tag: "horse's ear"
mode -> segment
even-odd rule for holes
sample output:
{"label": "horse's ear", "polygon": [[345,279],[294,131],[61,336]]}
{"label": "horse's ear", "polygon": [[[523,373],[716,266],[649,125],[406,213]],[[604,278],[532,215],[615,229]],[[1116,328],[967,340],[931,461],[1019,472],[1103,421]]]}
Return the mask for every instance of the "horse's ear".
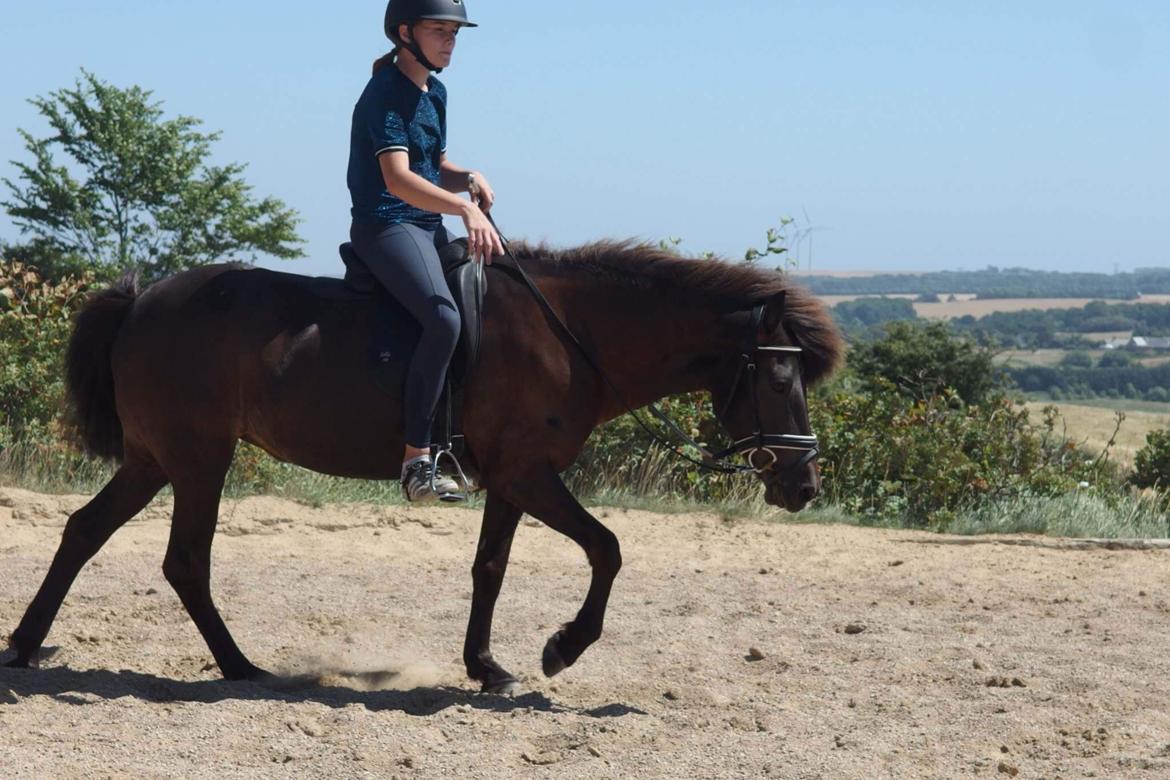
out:
{"label": "horse's ear", "polygon": [[766,301],[763,315],[762,328],[763,333],[761,335],[767,336],[775,332],[780,326],[783,319],[786,291],[782,291],[775,294]]}

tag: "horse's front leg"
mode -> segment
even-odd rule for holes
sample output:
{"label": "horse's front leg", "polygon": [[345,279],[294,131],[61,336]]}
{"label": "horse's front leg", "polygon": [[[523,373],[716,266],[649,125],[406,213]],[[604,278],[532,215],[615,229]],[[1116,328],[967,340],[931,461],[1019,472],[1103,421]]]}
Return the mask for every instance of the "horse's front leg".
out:
{"label": "horse's front leg", "polygon": [[602,632],[605,611],[613,582],[622,564],[620,547],[616,536],[583,508],[567,488],[551,465],[543,465],[525,478],[513,482],[508,488],[508,496],[515,504],[553,529],[571,538],[584,549],[592,569],[591,584],[585,600],[575,619],[562,627],[550,638],[544,649],[542,663],[544,673],[551,677],[574,663],[588,646],[597,640]]}
{"label": "horse's front leg", "polygon": [[494,609],[507,566],[512,542],[522,511],[502,498],[497,492],[488,491],[477,552],[472,571],[473,593],[471,612],[464,647],[464,659],[469,677],[482,683],[484,692],[493,693],[514,693],[519,687],[517,680],[493,659],[490,647],[492,622]]}

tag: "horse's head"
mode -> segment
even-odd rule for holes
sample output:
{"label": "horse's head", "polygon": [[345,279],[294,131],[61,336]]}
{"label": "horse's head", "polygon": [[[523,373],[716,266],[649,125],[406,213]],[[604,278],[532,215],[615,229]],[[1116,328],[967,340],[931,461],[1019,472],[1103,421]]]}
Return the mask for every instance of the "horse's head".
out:
{"label": "horse's head", "polygon": [[753,308],[741,353],[729,361],[717,387],[712,390],[713,405],[719,420],[733,438],[735,451],[743,455],[765,485],[765,502],[795,512],[805,507],[820,491],[820,476],[816,461],[819,446],[811,430],[806,400],[806,358],[798,338],[785,321],[785,293],[781,292]]}

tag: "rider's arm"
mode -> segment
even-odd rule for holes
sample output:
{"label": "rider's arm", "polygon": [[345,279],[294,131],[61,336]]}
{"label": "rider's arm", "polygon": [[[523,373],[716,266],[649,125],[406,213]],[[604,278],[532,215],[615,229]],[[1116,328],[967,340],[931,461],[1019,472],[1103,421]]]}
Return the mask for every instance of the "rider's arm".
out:
{"label": "rider's arm", "polygon": [[415,207],[425,211],[466,217],[471,209],[476,209],[475,205],[444,188],[439,187],[410,170],[409,154],[405,151],[394,150],[381,154],[378,159],[387,189],[390,194]]}
{"label": "rider's arm", "polygon": [[458,193],[468,192],[468,178],[470,174],[477,173],[471,170],[463,168],[452,162],[443,154],[440,159],[440,186],[449,192]]}
{"label": "rider's arm", "polygon": [[440,176],[441,186],[445,189],[452,192],[470,192],[470,177],[474,175],[477,193],[472,193],[472,197],[485,212],[489,212],[494,202],[494,191],[487,179],[481,172],[463,168],[449,161],[444,151],[440,158]]}
{"label": "rider's arm", "polygon": [[504,251],[501,240],[477,204],[439,187],[410,170],[408,152],[404,150],[386,151],[378,157],[379,163],[388,192],[395,197],[419,209],[433,213],[449,214],[462,217],[468,233],[470,254],[474,258],[483,257],[489,261],[493,255],[503,255]]}

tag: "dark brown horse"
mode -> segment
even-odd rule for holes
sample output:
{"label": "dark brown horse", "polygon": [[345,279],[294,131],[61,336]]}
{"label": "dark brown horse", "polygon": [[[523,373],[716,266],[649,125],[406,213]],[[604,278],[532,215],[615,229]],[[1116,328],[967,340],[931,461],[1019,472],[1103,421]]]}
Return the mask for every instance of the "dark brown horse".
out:
{"label": "dark brown horse", "polygon": [[[581,545],[592,568],[591,586],[577,617],[555,633],[544,648],[543,669],[550,676],[570,665],[601,635],[606,602],[622,561],[617,537],[581,506],[558,476],[577,458],[591,430],[626,411],[593,366],[597,365],[635,408],[671,394],[709,390],[726,431],[741,438],[758,426],[775,434],[809,435],[804,389],[831,373],[842,351],[840,336],[822,305],[779,273],[711,260],[686,260],[646,246],[604,242],[566,251],[517,245],[515,253],[589,356],[570,340],[506,261],[490,268],[481,358],[466,379],[463,418],[468,465],[487,495],[473,575],[474,592],[463,656],[469,675],[489,691],[511,690],[516,680],[493,659],[489,646],[492,617],[517,523],[525,511]],[[224,480],[238,440],[249,441],[282,460],[334,475],[382,480],[398,478],[403,448],[401,402],[378,391],[370,378],[365,354],[373,303],[324,301],[305,277],[237,266],[213,266],[177,274],[139,293],[128,281],[93,296],[78,317],[67,357],[68,398],[80,433],[89,452],[121,461],[115,476],[94,499],[70,517],[49,572],[10,641],[16,668],[32,665],[72,582],[84,564],[167,484],[174,486],[174,514],[163,569],[226,678],[255,680],[266,675],[239,650],[213,603],[209,582],[210,552]],[[820,487],[815,463],[788,451],[760,472],[769,502],[797,512]],[[757,370],[745,378],[741,369],[745,340],[763,345],[799,347],[803,350],[762,352]]]}

